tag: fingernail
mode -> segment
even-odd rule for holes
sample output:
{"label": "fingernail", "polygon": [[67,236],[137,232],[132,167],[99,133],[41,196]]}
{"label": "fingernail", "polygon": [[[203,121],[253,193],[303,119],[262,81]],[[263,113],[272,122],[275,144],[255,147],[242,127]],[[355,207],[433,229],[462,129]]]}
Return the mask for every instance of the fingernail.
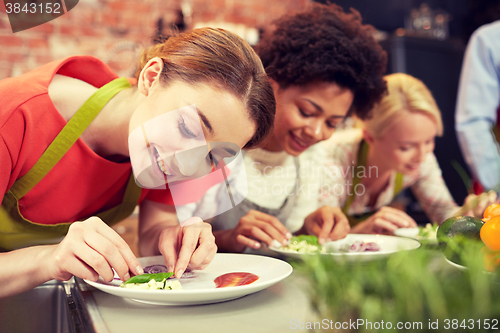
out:
{"label": "fingernail", "polygon": [[289,232],[286,234],[286,238],[291,239],[292,238],[292,234]]}
{"label": "fingernail", "polygon": [[174,271],[174,267],[173,266],[169,266],[168,268],[167,266],[167,271],[169,272],[173,272]]}
{"label": "fingernail", "polygon": [[136,271],[138,275],[140,275],[144,274],[144,270],[143,269],[140,265],[136,267]]}
{"label": "fingernail", "polygon": [[[272,248],[273,247],[277,247],[277,248],[281,247],[282,243],[281,245],[280,242],[274,239],[273,240],[271,243]],[[257,242],[256,244],[258,244]]]}
{"label": "fingernail", "polygon": [[319,238],[318,241],[321,245],[322,244],[325,242],[325,239],[323,238]]}
{"label": "fingernail", "polygon": [[124,281],[128,281],[126,280],[130,279],[130,274],[127,272],[124,276]]}
{"label": "fingernail", "polygon": [[184,271],[183,269],[178,269],[180,270],[177,270],[176,274],[175,274],[177,278],[180,278],[182,275]]}
{"label": "fingernail", "polygon": [[255,243],[255,248],[257,249],[261,247],[261,244],[258,242]]}

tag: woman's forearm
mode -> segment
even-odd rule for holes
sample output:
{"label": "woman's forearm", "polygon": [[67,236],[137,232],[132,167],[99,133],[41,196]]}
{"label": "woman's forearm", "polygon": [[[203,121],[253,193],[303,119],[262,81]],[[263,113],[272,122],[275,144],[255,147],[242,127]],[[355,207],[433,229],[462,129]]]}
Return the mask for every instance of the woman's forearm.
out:
{"label": "woman's forearm", "polygon": [[146,200],[140,205],[139,220],[139,237],[138,248],[141,256],[151,256],[160,254],[159,243],[160,236],[162,231],[169,227],[175,226],[179,224],[174,206],[165,205]]}
{"label": "woman's forearm", "polygon": [[0,298],[9,296],[29,290],[47,281],[52,279],[49,274],[48,269],[44,268],[47,255],[52,250],[55,245],[47,245],[45,246],[36,246],[12,251],[5,253],[0,253],[0,286]]}

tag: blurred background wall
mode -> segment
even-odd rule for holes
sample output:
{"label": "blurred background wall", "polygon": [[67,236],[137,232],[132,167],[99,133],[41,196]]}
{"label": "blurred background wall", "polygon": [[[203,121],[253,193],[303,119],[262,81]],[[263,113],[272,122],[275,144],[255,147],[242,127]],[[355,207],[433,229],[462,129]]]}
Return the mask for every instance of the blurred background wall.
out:
{"label": "blurred background wall", "polygon": [[[287,11],[302,8],[310,1],[306,0],[281,0],[277,1],[259,0],[184,0],[80,0],[75,8],[59,18],[39,26],[13,34],[6,13],[3,1],[0,1],[0,79],[12,76],[17,76],[48,62],[68,56],[79,54],[88,54],[96,56],[105,61],[121,75],[129,75],[134,68],[137,54],[143,47],[148,47],[159,26],[165,29],[168,25],[176,22],[182,24],[182,11],[187,15],[184,19],[187,28],[210,22],[220,25],[229,24],[229,28],[245,34],[248,29],[262,27]],[[250,38],[254,38],[254,30],[249,30]]]}

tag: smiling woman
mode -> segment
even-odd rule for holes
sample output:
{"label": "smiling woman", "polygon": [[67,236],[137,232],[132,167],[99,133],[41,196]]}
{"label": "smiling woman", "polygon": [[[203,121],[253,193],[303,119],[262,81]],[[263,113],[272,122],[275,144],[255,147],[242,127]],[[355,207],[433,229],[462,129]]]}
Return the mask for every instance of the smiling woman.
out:
{"label": "smiling woman", "polygon": [[[271,245],[273,239],[285,244],[293,233],[307,233],[319,236],[321,242],[328,238],[337,239],[345,236],[349,230],[348,222],[338,208],[328,207],[317,209],[317,190],[318,186],[313,165],[316,153],[311,146],[330,137],[341,122],[353,111],[363,119],[372,105],[380,99],[385,90],[385,83],[382,78],[386,62],[386,54],[373,37],[374,27],[362,24],[360,15],[355,11],[346,14],[339,6],[314,3],[301,12],[287,14],[277,20],[263,36],[256,49],[270,78],[277,103],[275,124],[270,139],[264,142],[262,146],[245,154],[244,163],[247,174],[232,173],[229,180],[232,192],[248,193],[245,200],[232,209],[215,217],[212,221],[217,244],[221,250],[241,252],[248,248],[257,249],[264,243]],[[220,192],[214,193],[217,189],[211,189],[195,210],[199,212],[223,204],[224,188],[220,186]],[[240,179],[248,178],[249,186]],[[282,170],[292,170],[284,174]]]}
{"label": "smiling woman", "polygon": [[[13,251],[0,254],[0,282],[2,286],[0,297],[17,293],[51,279],[67,280],[74,275],[95,281],[99,275],[107,281],[113,278],[113,268],[124,281],[132,274],[143,273],[140,264],[127,245],[109,226],[131,214],[136,205],[140,204],[139,227],[139,252],[143,255],[163,254],[168,268],[179,278],[187,267],[203,269],[215,256],[216,248],[210,226],[200,220],[180,226],[176,218],[173,200],[164,179],[180,180],[195,175],[201,167],[201,174],[210,170],[211,163],[207,156],[210,142],[224,141],[238,148],[255,145],[262,141],[271,130],[275,109],[273,91],[259,59],[248,44],[235,35],[224,30],[207,28],[196,30],[170,38],[143,53],[136,76],[138,86],[132,86],[126,78],[118,78],[103,62],[88,56],[77,56],[50,63],[22,76],[0,81],[0,102],[3,106],[0,115],[0,188],[3,198],[0,210],[0,248]],[[133,174],[141,171],[143,163],[156,179],[163,178],[163,190],[139,189]],[[179,158],[184,151],[194,150],[192,158]],[[138,145],[133,134],[137,132],[142,143]],[[200,192],[212,185],[200,183]]]}
{"label": "smiling woman", "polygon": [[[374,107],[370,118],[362,122],[362,129],[349,130],[323,144],[328,154],[325,162],[334,170],[341,170],[336,175],[332,173],[321,199],[321,203],[342,207],[349,218],[354,233],[379,233],[392,234],[397,228],[408,227],[416,227],[416,222],[404,212],[388,206],[399,192],[410,187],[431,221],[440,223],[457,212],[458,208],[447,188],[441,175],[441,171],[433,153],[435,137],[443,134],[443,128],[440,111],[430,91],[421,81],[407,74],[397,73],[386,76],[388,92]],[[351,167],[353,172],[344,172]],[[362,172],[365,170],[373,170],[373,172]],[[472,200],[472,196],[466,200]]]}

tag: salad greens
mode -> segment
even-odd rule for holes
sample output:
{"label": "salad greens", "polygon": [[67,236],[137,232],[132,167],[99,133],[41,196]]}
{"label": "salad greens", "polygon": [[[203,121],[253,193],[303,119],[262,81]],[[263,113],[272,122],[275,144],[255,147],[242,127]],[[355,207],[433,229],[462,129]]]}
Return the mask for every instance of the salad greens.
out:
{"label": "salad greens", "polygon": [[132,277],[123,283],[123,284],[136,283],[147,283],[152,280],[155,280],[156,282],[160,282],[169,278],[173,275],[173,272],[170,272],[166,273],[161,273],[147,274],[137,275]]}
{"label": "salad greens", "polygon": [[312,254],[315,253],[325,253],[325,249],[318,243],[318,237],[311,235],[300,235],[292,237],[287,245],[280,248],[281,250]]}
{"label": "salad greens", "polygon": [[306,244],[314,245],[318,246],[319,245],[317,236],[311,235],[298,235],[300,236],[295,236],[290,239],[290,242],[298,242],[305,241],[308,243]]}
{"label": "salad greens", "polygon": [[439,226],[435,221],[433,224],[429,223],[427,223],[425,227],[419,227],[419,231],[418,236],[429,239],[435,239],[437,235],[437,230]]}

